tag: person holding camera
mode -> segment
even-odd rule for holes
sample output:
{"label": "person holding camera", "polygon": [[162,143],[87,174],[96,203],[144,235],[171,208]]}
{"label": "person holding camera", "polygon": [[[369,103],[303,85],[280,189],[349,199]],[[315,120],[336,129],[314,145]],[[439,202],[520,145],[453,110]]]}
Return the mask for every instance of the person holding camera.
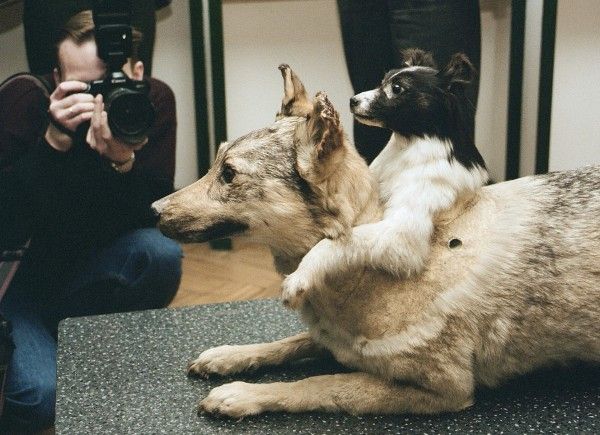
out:
{"label": "person holding camera", "polygon": [[65,25],[57,41],[56,67],[50,81],[50,96],[29,80],[16,78],[0,96],[0,247],[9,249],[30,240],[30,245],[18,271],[0,305],[0,313],[11,322],[15,348],[8,367],[5,389],[5,403],[0,430],[34,432],[53,426],[56,380],[56,333],[58,321],[67,317],[164,307],[173,299],[180,281],[182,251],[178,244],[159,233],[150,206],[153,201],[173,191],[175,156],[175,101],[171,89],[159,80],[144,77],[144,64],[136,59],[135,46],[141,35],[133,31],[133,47],[129,58],[121,64],[124,75],[99,57],[101,41],[89,10],[73,16]]}

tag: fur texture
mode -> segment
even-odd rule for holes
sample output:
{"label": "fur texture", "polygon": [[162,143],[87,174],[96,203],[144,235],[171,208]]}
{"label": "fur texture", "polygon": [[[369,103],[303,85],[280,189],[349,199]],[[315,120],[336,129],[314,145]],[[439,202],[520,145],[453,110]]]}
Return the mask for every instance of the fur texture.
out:
{"label": "fur texture", "polygon": [[[473,404],[475,385],[492,386],[537,368],[576,361],[600,362],[600,166],[525,178],[484,187],[435,216],[434,231],[423,272],[403,279],[372,268],[329,270],[322,286],[310,290],[300,311],[309,331],[274,343],[219,347],[202,352],[189,366],[189,374],[224,376],[306,357],[318,358],[327,352],[356,372],[313,377],[290,383],[254,384],[235,381],[213,389],[200,404],[200,410],[236,418],[268,411],[304,412],[317,411],[364,413],[434,413],[460,410]],[[333,107],[323,94],[318,95],[307,117],[286,113],[270,127],[254,132],[220,148],[215,164],[203,179],[153,204],[156,211],[161,213],[160,228],[165,234],[183,241],[203,241],[216,237],[236,235],[266,244],[272,248],[278,270],[288,274],[320,239],[341,237],[355,226],[380,221],[384,213],[376,178],[344,137]]]}
{"label": "fur texture", "polygon": [[308,252],[297,269],[284,280],[282,294],[284,303],[292,308],[300,307],[307,292],[323,285],[330,271],[371,267],[386,271],[398,276],[408,277],[422,271],[429,256],[436,215],[451,208],[456,202],[468,200],[488,181],[488,175],[482,158],[471,139],[464,131],[459,100],[464,96],[463,88],[471,79],[474,69],[464,55],[455,55],[444,71],[438,71],[430,55],[420,50],[407,50],[404,54],[406,67],[390,71],[377,89],[361,93],[351,98],[351,108],[358,121],[393,130],[390,141],[371,165],[371,172],[378,182],[384,210],[383,219],[379,222],[357,226],[346,237],[335,239],[324,239]]}

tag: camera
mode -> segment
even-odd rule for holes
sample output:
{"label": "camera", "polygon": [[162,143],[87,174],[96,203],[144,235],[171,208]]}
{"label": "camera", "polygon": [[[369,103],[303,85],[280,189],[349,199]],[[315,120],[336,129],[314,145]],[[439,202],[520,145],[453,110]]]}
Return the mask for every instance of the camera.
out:
{"label": "camera", "polygon": [[95,28],[95,36],[99,58],[103,60],[107,67],[107,73],[105,78],[89,82],[87,92],[95,96],[99,94],[103,96],[105,110],[108,116],[108,124],[114,136],[126,143],[134,145],[141,142],[146,138],[147,134],[153,123],[155,114],[153,106],[149,99],[150,86],[146,80],[133,80],[123,73],[122,68],[132,52],[131,3],[126,0],[95,0],[92,9]]}
{"label": "camera", "polygon": [[108,124],[113,135],[126,143],[134,145],[144,140],[154,120],[154,109],[148,97],[149,85],[144,81],[132,80],[123,73],[113,72],[104,79],[90,82],[86,92],[95,96],[99,94],[103,95],[105,110],[108,116]]}

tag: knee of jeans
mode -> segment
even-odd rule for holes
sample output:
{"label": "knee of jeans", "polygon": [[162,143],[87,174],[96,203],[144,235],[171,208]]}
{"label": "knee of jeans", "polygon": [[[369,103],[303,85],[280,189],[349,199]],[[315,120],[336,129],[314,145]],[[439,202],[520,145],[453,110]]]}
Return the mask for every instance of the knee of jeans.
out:
{"label": "knee of jeans", "polygon": [[173,273],[179,276],[181,269],[182,250],[178,243],[164,236],[156,229],[137,230],[136,237],[131,243],[129,249],[129,254],[130,264],[139,273],[143,273],[149,271],[157,271],[163,274]]}
{"label": "knee of jeans", "polygon": [[182,272],[182,260],[183,254],[180,245],[176,242],[167,238],[162,246],[161,253],[157,260],[158,264],[156,268],[160,270],[160,276],[158,280],[163,285],[163,292],[168,300],[164,304],[170,302],[179,286]]}
{"label": "knee of jeans", "polygon": [[56,393],[55,384],[52,382],[48,382],[39,385],[37,400],[35,404],[33,404],[32,410],[40,427],[48,427],[52,425],[54,421],[55,411],[55,399]]}
{"label": "knee of jeans", "polygon": [[166,280],[170,280],[174,278],[178,280],[181,273],[181,267],[183,254],[180,245],[176,242],[161,235],[162,240],[157,240],[151,247],[147,247],[146,252],[149,257],[149,264],[157,270],[161,272],[160,273]]}
{"label": "knee of jeans", "polygon": [[51,380],[37,379],[34,384],[22,391],[15,397],[9,394],[5,399],[5,416],[3,416],[9,424],[17,429],[28,431],[36,431],[45,429],[53,425],[55,416],[55,406],[56,384]]}
{"label": "knee of jeans", "polygon": [[147,230],[136,242],[130,256],[129,265],[123,275],[133,287],[143,289],[143,296],[138,301],[135,309],[157,308],[167,305],[173,298],[178,288],[181,276],[181,269],[183,253],[178,243],[164,236],[155,230]]}

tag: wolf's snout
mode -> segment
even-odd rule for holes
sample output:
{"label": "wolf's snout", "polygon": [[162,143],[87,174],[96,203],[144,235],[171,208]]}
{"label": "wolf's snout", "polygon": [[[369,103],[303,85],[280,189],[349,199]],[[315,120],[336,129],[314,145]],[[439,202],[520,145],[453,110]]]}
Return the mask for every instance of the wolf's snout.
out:
{"label": "wolf's snout", "polygon": [[353,108],[359,105],[360,103],[359,99],[355,96],[351,98],[350,99],[350,108]]}
{"label": "wolf's snout", "polygon": [[155,201],[151,206],[153,212],[157,217],[160,216],[168,204],[170,200],[167,198],[162,198],[162,199]]}

